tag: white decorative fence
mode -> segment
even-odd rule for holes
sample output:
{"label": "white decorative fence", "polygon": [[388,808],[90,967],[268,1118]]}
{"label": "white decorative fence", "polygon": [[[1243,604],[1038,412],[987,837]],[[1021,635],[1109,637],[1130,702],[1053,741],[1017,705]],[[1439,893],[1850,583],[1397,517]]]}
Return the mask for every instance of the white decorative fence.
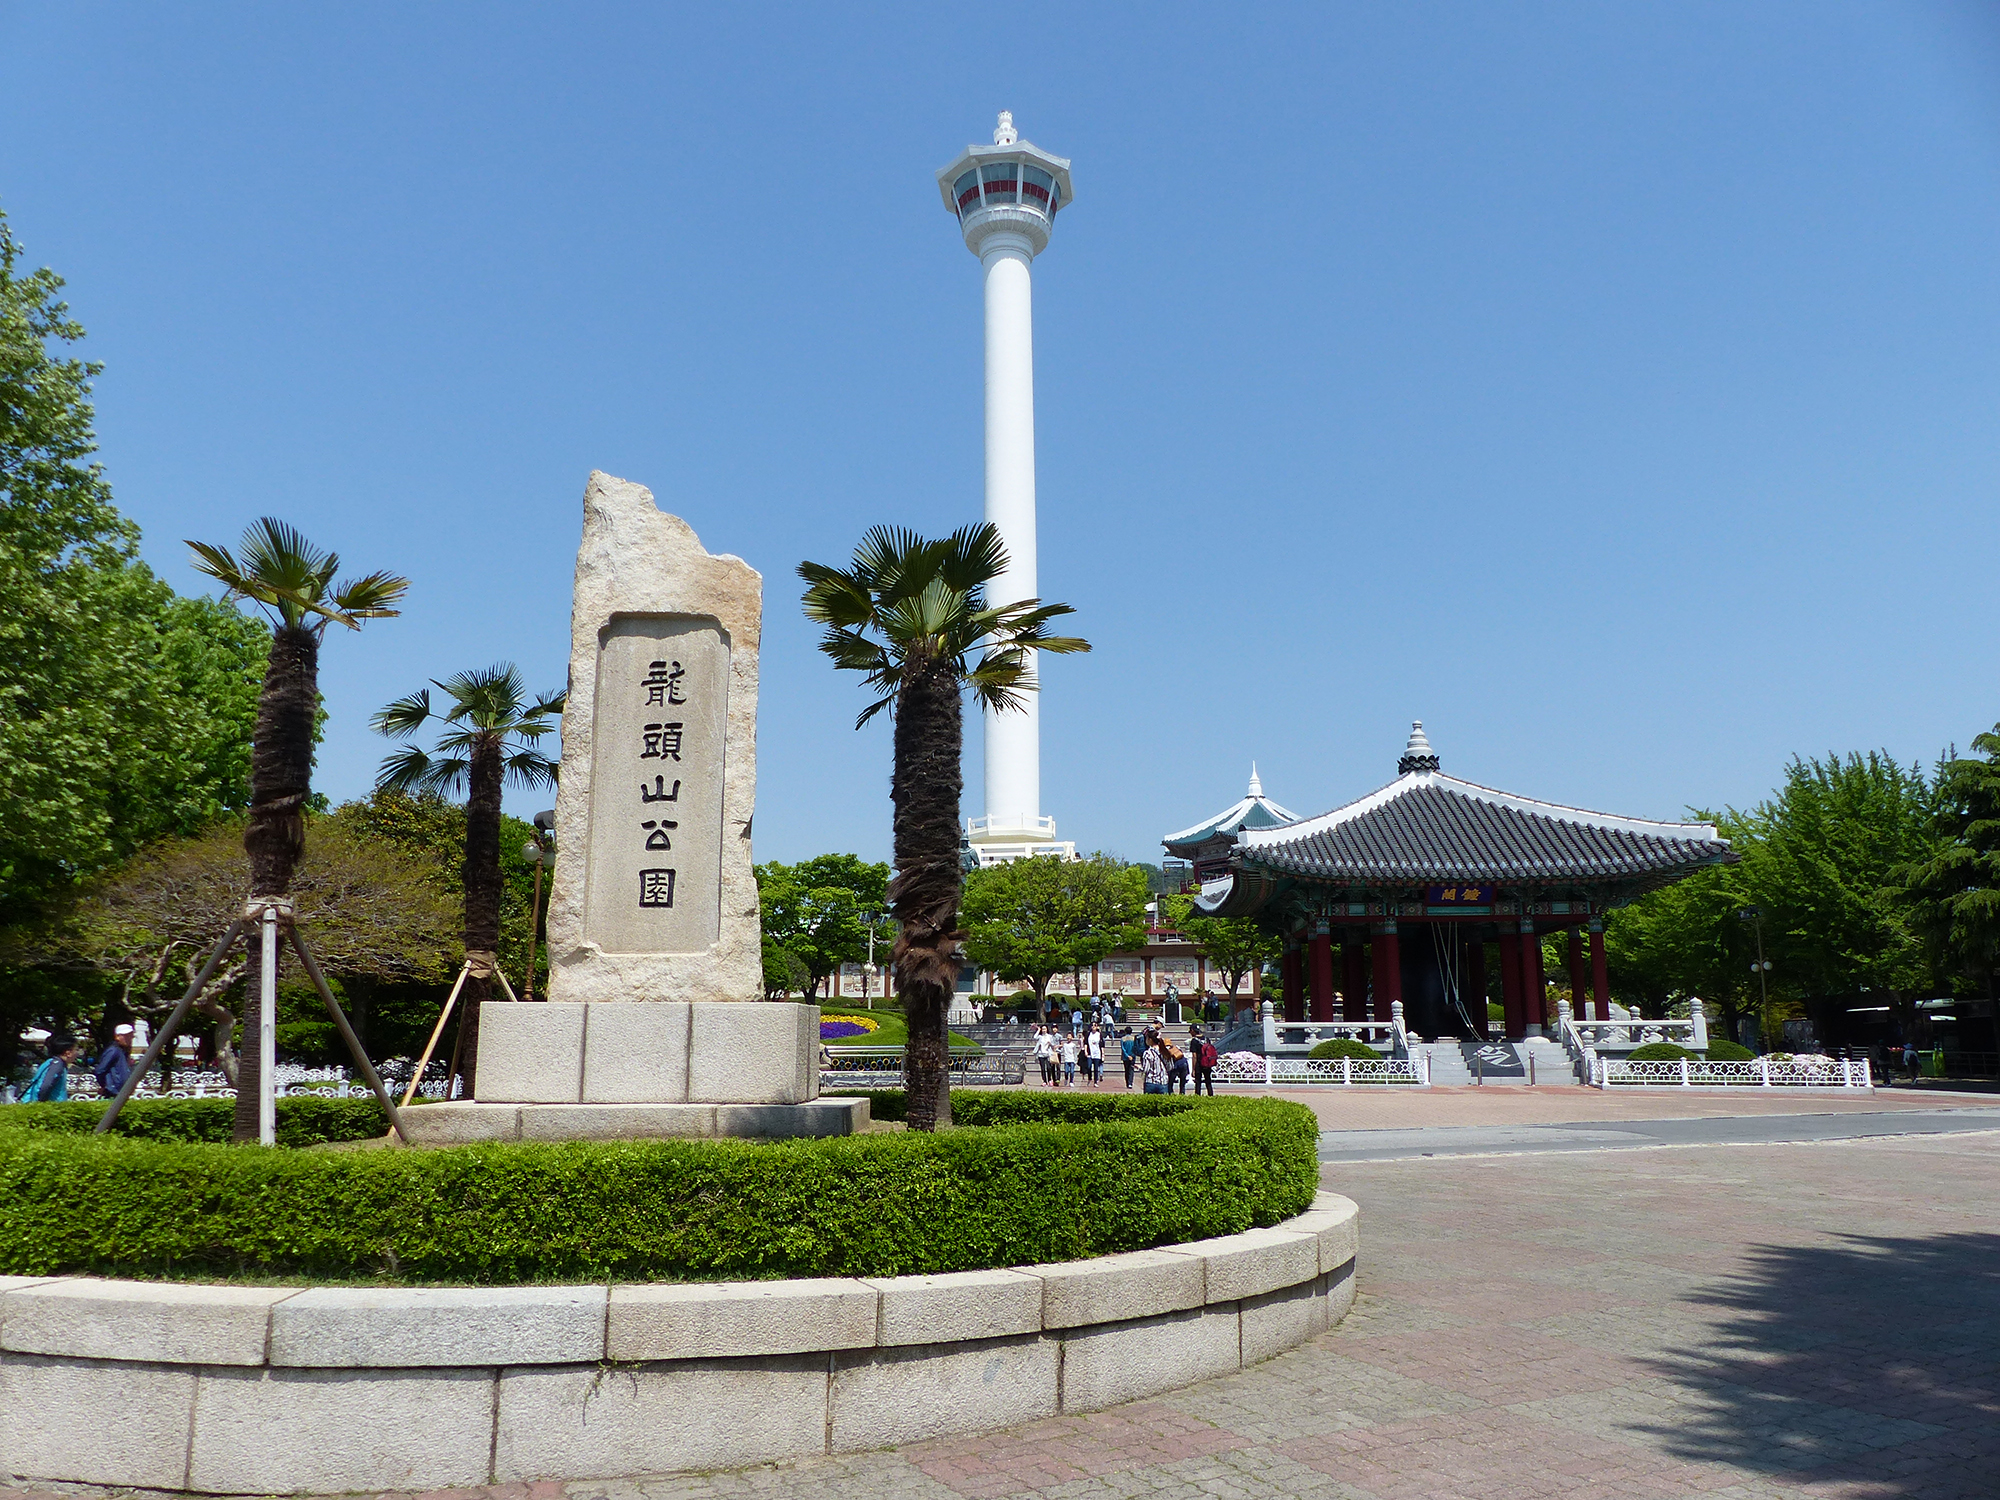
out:
{"label": "white decorative fence", "polygon": [[1872,1089],[1874,1085],[1868,1061],[1815,1056],[1780,1058],[1764,1057],[1746,1061],[1694,1060],[1631,1062],[1594,1054],[1591,1081],[1595,1087],[1642,1086]]}
{"label": "white decorative fence", "polygon": [[[343,1067],[312,1068],[291,1064],[278,1064],[273,1075],[274,1093],[279,1097],[304,1096],[327,1098],[373,1098],[372,1090],[365,1084],[354,1081]],[[152,1072],[131,1096],[136,1100],[220,1098],[235,1099],[238,1090],[220,1070],[178,1068],[174,1072],[171,1088],[161,1089],[157,1074]],[[92,1072],[76,1066],[68,1074],[68,1097],[74,1101],[95,1101],[105,1098]],[[406,1061],[399,1075],[392,1061],[380,1070],[385,1083],[397,1096],[407,1084],[409,1067]],[[444,1099],[447,1084],[443,1076],[428,1077],[418,1086],[417,1097],[429,1099]],[[427,1073],[439,1071],[435,1064]]]}
{"label": "white decorative fence", "polygon": [[1228,1053],[1219,1058],[1214,1074],[1215,1082],[1287,1087],[1308,1086],[1348,1086],[1364,1084],[1428,1085],[1430,1080],[1427,1054],[1372,1059],[1338,1058],[1260,1057],[1254,1053]]}

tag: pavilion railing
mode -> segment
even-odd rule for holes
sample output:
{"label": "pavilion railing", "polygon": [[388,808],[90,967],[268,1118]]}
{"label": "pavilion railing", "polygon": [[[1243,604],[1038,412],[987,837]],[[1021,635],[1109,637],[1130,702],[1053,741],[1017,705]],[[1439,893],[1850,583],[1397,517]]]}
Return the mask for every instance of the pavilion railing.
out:
{"label": "pavilion railing", "polygon": [[1403,1057],[1383,1057],[1378,1059],[1277,1057],[1238,1052],[1219,1057],[1214,1077],[1216,1082],[1284,1087],[1378,1084],[1429,1085],[1428,1057],[1422,1053]]}
{"label": "pavilion railing", "polygon": [[1266,1054],[1309,1049],[1319,1042],[1339,1039],[1356,1040],[1373,1045],[1388,1043],[1391,1056],[1405,1058],[1411,1055],[1410,1040],[1403,1018],[1401,1002],[1397,1000],[1392,1007],[1392,1019],[1388,1021],[1288,1021],[1277,1017],[1266,1001],[1262,1018]]}
{"label": "pavilion railing", "polygon": [[1867,1060],[1814,1056],[1762,1057],[1744,1062],[1697,1059],[1637,1063],[1604,1056],[1597,1057],[1590,1082],[1602,1089],[1622,1086],[1808,1088],[1874,1089],[1875,1085]]}
{"label": "pavilion railing", "polygon": [[1580,1044],[1598,1051],[1629,1051],[1647,1043],[1668,1042],[1704,1052],[1709,1045],[1709,1034],[1702,1002],[1698,997],[1690,1001],[1690,1016],[1685,1019],[1645,1019],[1634,1017],[1603,1021],[1574,1017],[1567,1001],[1558,1001],[1559,1014],[1566,1018],[1565,1024],[1573,1028]]}
{"label": "pavilion railing", "polygon": [[[822,1047],[821,1089],[855,1087],[900,1087],[903,1081],[903,1052],[902,1048]],[[973,1047],[951,1047],[948,1068],[952,1083],[962,1085],[1017,1084],[1023,1082],[1031,1051]]]}

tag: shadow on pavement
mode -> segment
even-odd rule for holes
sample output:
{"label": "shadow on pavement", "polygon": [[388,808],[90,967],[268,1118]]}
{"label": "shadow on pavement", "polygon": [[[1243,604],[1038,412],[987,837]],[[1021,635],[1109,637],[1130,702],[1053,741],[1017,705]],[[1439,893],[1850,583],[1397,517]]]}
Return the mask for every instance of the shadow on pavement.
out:
{"label": "shadow on pavement", "polygon": [[1712,1339],[1700,1348],[1672,1349],[1646,1363],[1687,1393],[1668,1421],[1635,1424],[1683,1460],[1735,1464],[1785,1483],[1857,1481],[1870,1497],[1943,1500],[2000,1494],[2000,1234],[1962,1233],[1925,1238],[1850,1236],[1834,1246],[1752,1248],[1744,1273],[1690,1295],[1689,1301],[1720,1314]]}

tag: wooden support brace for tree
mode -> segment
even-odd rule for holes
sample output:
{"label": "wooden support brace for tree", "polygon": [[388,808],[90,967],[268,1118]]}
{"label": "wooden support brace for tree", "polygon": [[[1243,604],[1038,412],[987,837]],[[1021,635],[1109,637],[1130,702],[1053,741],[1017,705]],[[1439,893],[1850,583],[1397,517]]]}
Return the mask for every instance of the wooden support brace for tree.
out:
{"label": "wooden support brace for tree", "polygon": [[294,923],[286,928],[291,944],[334,1022],[358,1067],[384,1110],[392,1131],[399,1139],[407,1142],[408,1138],[402,1128],[399,1111],[386,1090],[343,1010],[339,1005],[297,927]]}
{"label": "wooden support brace for tree", "polygon": [[456,1004],[457,999],[470,971],[470,964],[463,964],[426,1046],[413,1071],[408,1089],[402,1101],[402,1107],[408,1107],[415,1095],[424,1069],[427,1065]]}
{"label": "wooden support brace for tree", "polygon": [[95,1126],[94,1133],[103,1134],[111,1129],[123,1108],[184,1019],[187,1012],[246,926],[248,919],[239,917],[229,927],[155,1036],[140,1060],[133,1068],[111,1104]]}

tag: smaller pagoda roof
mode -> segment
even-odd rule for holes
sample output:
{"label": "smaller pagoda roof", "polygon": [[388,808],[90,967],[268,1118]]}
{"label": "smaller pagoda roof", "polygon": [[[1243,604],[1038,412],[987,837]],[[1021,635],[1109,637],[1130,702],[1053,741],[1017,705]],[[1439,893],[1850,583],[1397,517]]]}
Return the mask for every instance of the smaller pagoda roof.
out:
{"label": "smaller pagoda roof", "polygon": [[1164,837],[1162,841],[1168,853],[1189,859],[1199,847],[1219,838],[1233,841],[1240,831],[1278,828],[1296,822],[1297,815],[1266,797],[1254,761],[1246,795],[1224,811],[1190,828]]}

